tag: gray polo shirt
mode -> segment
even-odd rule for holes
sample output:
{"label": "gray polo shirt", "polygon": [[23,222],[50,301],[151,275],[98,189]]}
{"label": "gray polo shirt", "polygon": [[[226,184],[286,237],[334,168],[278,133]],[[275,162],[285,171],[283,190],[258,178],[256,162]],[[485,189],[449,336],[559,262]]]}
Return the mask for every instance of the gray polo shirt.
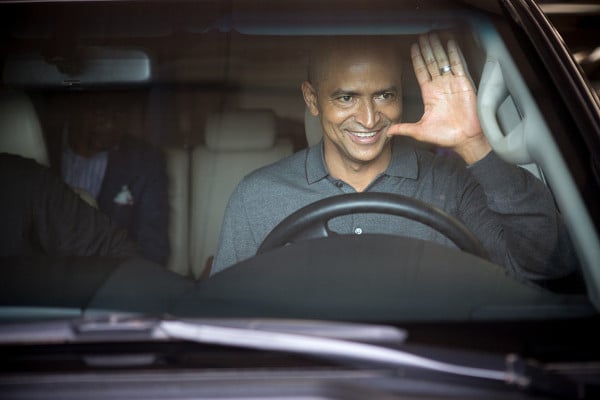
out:
{"label": "gray polo shirt", "polygon": [[[556,244],[558,235],[558,218],[551,195],[540,181],[523,169],[506,163],[493,153],[468,168],[460,157],[438,154],[413,146],[409,140],[395,138],[392,144],[392,158],[389,167],[373,181],[365,191],[394,193],[412,197],[443,209],[461,220],[480,240],[493,261],[527,277],[547,276],[549,260]],[[226,209],[220,239],[211,274],[216,273],[238,262],[253,256],[266,236],[278,223],[298,209],[323,198],[355,191],[351,186],[330,176],[324,161],[322,142],[273,164],[254,171],[244,178],[234,191]],[[357,214],[335,218],[328,226],[340,234],[364,234],[375,233],[394,234],[419,238],[453,246],[449,240],[439,233],[417,222],[394,216],[374,214]]]}

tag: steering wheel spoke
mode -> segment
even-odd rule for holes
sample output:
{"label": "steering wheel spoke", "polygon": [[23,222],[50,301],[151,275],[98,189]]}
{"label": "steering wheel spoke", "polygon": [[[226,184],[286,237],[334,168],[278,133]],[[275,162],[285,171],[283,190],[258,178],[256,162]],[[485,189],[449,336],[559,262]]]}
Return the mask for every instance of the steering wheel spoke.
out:
{"label": "steering wheel spoke", "polygon": [[318,220],[320,221],[315,221],[311,224],[302,229],[299,230],[294,234],[290,238],[289,242],[294,242],[300,240],[306,240],[311,239],[322,238],[332,236],[337,234],[328,227],[328,221]]}

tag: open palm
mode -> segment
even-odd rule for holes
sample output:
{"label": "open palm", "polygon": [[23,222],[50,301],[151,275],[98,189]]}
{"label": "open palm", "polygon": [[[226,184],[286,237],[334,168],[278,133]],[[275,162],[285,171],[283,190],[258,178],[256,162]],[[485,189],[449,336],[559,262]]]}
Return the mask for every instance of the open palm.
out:
{"label": "open palm", "polygon": [[468,162],[476,161],[489,152],[490,148],[482,132],[476,109],[476,94],[472,83],[464,68],[459,48],[453,40],[448,41],[448,57],[437,35],[432,34],[419,37],[419,44],[414,44],[411,49],[411,54],[414,70],[421,89],[424,107],[424,113],[421,119],[415,123],[403,123],[392,125],[388,131],[388,135],[407,135],[419,140],[455,150]]}

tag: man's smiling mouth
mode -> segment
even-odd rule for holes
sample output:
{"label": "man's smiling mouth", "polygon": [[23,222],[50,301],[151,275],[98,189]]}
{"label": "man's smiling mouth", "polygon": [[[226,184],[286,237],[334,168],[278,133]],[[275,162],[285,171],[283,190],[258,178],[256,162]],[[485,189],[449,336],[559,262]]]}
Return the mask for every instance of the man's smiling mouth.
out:
{"label": "man's smiling mouth", "polygon": [[378,131],[363,132],[359,132],[349,131],[352,135],[362,138],[369,138],[374,136],[380,131],[376,130]]}
{"label": "man's smiling mouth", "polygon": [[378,129],[373,129],[368,131],[364,130],[358,130],[358,131],[346,129],[346,133],[360,142],[369,143],[379,137],[384,130],[384,128],[380,128]]}

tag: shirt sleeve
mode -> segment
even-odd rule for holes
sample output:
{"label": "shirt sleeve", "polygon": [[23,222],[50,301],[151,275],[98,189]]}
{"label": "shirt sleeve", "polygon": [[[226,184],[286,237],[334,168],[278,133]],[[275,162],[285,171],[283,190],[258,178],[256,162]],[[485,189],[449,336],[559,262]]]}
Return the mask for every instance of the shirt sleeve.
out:
{"label": "shirt sleeve", "polygon": [[244,205],[243,192],[243,181],[236,188],[230,198],[227,206],[225,210],[220,236],[211,271],[211,276],[229,267],[238,262],[253,256],[258,246],[252,231],[250,221],[247,215]]}
{"label": "shirt sleeve", "polygon": [[568,241],[561,217],[555,207],[552,195],[543,183],[523,168],[507,163],[492,152],[468,168],[475,181],[467,183],[460,199],[460,217],[471,230],[479,237],[493,262],[503,265],[511,272],[528,279],[542,279],[557,278],[568,275],[575,268],[571,257],[567,256]]}
{"label": "shirt sleeve", "polygon": [[34,213],[34,223],[39,242],[44,252],[51,255],[68,256],[106,256],[127,257],[139,255],[137,249],[124,229],[118,227],[105,215],[84,201],[57,176],[48,170],[43,169],[40,174],[36,190]]}

